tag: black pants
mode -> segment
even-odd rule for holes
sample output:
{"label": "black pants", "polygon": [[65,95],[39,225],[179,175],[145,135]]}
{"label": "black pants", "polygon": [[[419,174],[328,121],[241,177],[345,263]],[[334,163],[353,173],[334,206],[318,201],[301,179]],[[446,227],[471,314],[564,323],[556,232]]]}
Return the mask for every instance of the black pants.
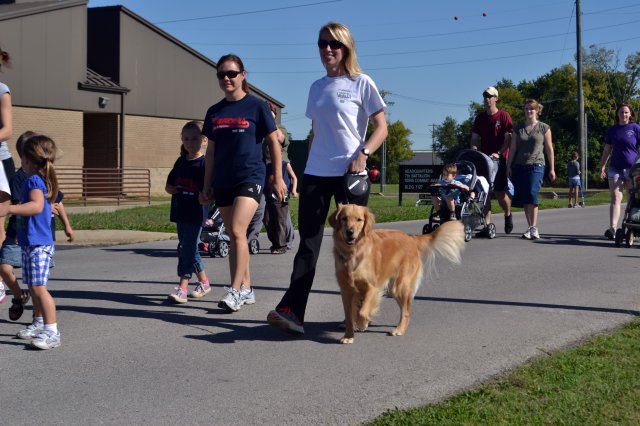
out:
{"label": "black pants", "polygon": [[293,263],[293,270],[289,287],[276,309],[288,307],[293,311],[300,321],[303,323],[308,299],[315,275],[317,263],[324,233],[324,227],[331,205],[331,197],[335,198],[336,203],[350,203],[366,206],[368,202],[369,192],[358,198],[348,199],[344,188],[343,177],[322,177],[304,174],[300,191],[300,201],[298,215],[299,232],[301,241]]}

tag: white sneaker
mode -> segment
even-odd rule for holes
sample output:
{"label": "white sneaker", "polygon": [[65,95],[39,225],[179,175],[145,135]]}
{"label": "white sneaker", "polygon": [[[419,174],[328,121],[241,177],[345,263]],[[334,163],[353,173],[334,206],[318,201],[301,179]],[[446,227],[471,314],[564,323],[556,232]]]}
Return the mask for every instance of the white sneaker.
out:
{"label": "white sneaker", "polygon": [[540,236],[538,232],[537,227],[533,226],[530,229],[531,239],[533,239],[535,240],[540,238]]}
{"label": "white sneaker", "polygon": [[32,339],[42,332],[43,330],[44,325],[37,326],[33,324],[31,324],[24,329],[18,332],[16,335],[19,339],[27,340],[31,340]]}
{"label": "white sneaker", "polygon": [[530,226],[522,235],[522,238],[525,239],[531,240],[532,239],[531,228]]}
{"label": "white sneaker", "polygon": [[6,293],[5,288],[3,282],[0,281],[0,303],[2,303],[6,298]]}
{"label": "white sneaker", "polygon": [[256,301],[255,296],[252,287],[248,289],[247,289],[243,283],[241,286],[240,295],[242,304],[248,304],[246,305],[255,304]]}
{"label": "white sneaker", "polygon": [[243,303],[241,299],[241,295],[239,291],[233,288],[229,288],[227,293],[222,300],[221,299],[217,306],[231,312],[237,312],[241,307]]}

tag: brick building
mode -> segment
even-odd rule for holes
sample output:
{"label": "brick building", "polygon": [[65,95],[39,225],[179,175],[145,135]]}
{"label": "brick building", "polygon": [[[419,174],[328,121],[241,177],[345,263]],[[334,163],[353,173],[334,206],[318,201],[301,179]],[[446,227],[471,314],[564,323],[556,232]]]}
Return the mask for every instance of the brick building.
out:
{"label": "brick building", "polygon": [[[13,148],[15,140],[24,130],[33,130],[51,136],[65,153],[56,163],[62,166],[115,168],[124,166],[150,169],[152,194],[164,194],[164,180],[179,152],[179,136],[182,125],[189,120],[201,120],[208,107],[224,97],[215,77],[216,63],[122,6],[87,8],[87,0],[34,1],[30,0],[0,0],[0,46],[12,56],[12,68],[3,67],[0,78],[12,91],[14,137],[8,143]],[[252,94],[272,102],[280,109],[285,105],[251,85]]]}

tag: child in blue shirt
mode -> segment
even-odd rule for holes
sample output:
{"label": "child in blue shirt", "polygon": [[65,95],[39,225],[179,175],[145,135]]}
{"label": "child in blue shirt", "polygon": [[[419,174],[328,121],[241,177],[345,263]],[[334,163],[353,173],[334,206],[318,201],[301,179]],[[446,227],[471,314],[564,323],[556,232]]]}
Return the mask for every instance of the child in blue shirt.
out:
{"label": "child in blue shirt", "polygon": [[42,135],[34,135],[24,142],[22,157],[22,168],[28,177],[22,185],[21,204],[0,207],[0,216],[12,214],[17,216],[16,227],[18,242],[22,250],[23,281],[29,288],[33,301],[34,318],[32,324],[25,329],[17,333],[17,337],[31,341],[32,346],[39,349],[50,349],[62,345],[57,325],[56,305],[47,288],[50,264],[54,251],[54,246],[50,223],[51,219],[51,205],[58,193],[58,184],[53,164],[56,153],[56,145],[49,137]]}
{"label": "child in blue shirt", "polygon": [[[455,205],[460,202],[460,188],[468,191],[470,187],[455,179],[457,172],[457,167],[455,163],[449,163],[444,166],[441,178],[434,186],[447,186],[439,190],[439,195],[432,195],[432,203],[434,211],[439,211],[441,210],[443,199],[449,212],[449,220],[456,220]],[[450,188],[451,185],[458,187],[459,189]]]}

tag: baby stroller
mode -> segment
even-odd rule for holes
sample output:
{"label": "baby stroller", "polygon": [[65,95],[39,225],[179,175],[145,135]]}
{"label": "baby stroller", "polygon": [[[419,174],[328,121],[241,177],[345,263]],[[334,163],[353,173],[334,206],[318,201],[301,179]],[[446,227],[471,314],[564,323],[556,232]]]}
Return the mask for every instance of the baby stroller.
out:
{"label": "baby stroller", "polygon": [[[484,213],[498,168],[498,161],[479,151],[469,149],[460,151],[456,157],[455,163],[458,170],[456,178],[469,187],[469,191],[461,190],[460,204],[456,206],[456,217],[464,224],[464,237],[466,242],[471,240],[475,231],[480,230],[482,234],[491,239],[495,238],[496,234],[495,223],[486,224]],[[427,224],[423,226],[423,235],[436,230],[449,216],[447,207],[444,202],[440,212],[436,211],[432,206]],[[444,188],[441,186],[431,186],[432,191]]]}
{"label": "baby stroller", "polygon": [[230,243],[230,238],[225,229],[219,209],[213,203],[210,208],[209,213],[209,218],[206,219],[200,237],[199,249],[209,254],[210,257],[227,257],[229,253]]}
{"label": "baby stroller", "polygon": [[[212,203],[209,213],[209,217],[205,222],[200,237],[199,249],[204,252],[208,253],[211,257],[219,256],[220,257],[228,257],[230,246],[230,238],[227,233],[218,208]],[[247,235],[249,250],[249,254],[256,254],[260,251],[260,246],[258,238],[262,225],[262,217],[264,213],[264,208],[258,208],[248,227]]]}
{"label": "baby stroller", "polygon": [[631,179],[631,186],[629,189],[629,198],[626,206],[622,223],[622,227],[616,230],[614,241],[616,246],[619,248],[624,240],[626,247],[630,247],[634,245],[634,240],[640,237],[640,160],[631,167],[629,172]]}

